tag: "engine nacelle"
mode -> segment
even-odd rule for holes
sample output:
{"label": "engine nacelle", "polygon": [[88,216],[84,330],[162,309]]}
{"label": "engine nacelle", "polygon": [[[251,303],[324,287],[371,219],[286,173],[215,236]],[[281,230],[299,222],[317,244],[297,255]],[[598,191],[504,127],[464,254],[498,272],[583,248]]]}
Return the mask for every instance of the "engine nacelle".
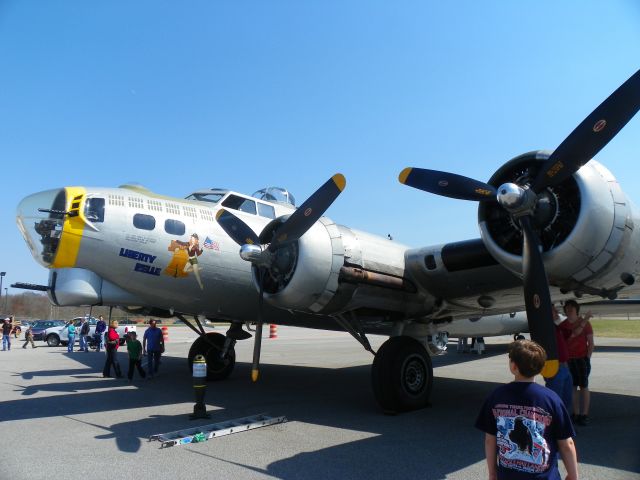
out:
{"label": "engine nacelle", "polygon": [[[322,217],[300,239],[276,249],[273,265],[265,273],[264,291],[265,300],[277,307],[301,311],[319,312],[331,301],[338,289],[338,279],[340,270],[344,263],[345,254],[339,227],[326,217]],[[286,215],[271,222],[260,235],[260,241],[266,243],[276,228],[287,219]],[[257,288],[259,284],[258,277],[260,270],[253,266],[253,278]]]}
{"label": "engine nacelle", "polygon": [[[599,293],[613,296],[617,290],[634,282],[639,270],[636,262],[621,262],[627,253],[640,247],[640,237],[634,229],[635,212],[613,175],[598,162],[591,160],[574,175],[556,186],[548,187],[540,194],[534,217],[534,227],[539,234],[543,251],[543,258],[550,283],[568,291],[573,290],[579,293]],[[483,241],[492,256],[508,269],[519,275],[522,271],[522,234],[518,223],[496,202],[483,202],[479,208],[479,224]],[[534,178],[541,165],[549,156],[550,152],[536,151],[519,156],[508,162],[493,175],[488,183],[497,187],[506,182],[514,182],[521,185]]]}

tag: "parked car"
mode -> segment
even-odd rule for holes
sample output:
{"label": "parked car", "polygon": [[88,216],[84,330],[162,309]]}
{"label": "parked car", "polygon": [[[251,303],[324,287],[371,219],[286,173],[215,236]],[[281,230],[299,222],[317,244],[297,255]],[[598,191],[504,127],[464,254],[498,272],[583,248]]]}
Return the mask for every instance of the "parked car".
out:
{"label": "parked car", "polygon": [[54,327],[63,327],[67,323],[63,320],[37,320],[32,322],[32,331],[34,336],[34,340],[40,340],[44,341],[45,339],[44,333],[46,329]]}
{"label": "parked car", "polygon": [[[70,322],[66,322],[61,326],[52,327],[45,330],[44,335],[44,339],[49,346],[57,346],[61,344],[66,345],[68,342],[68,333],[67,326],[72,321],[77,328],[81,327],[81,320],[85,317],[76,317]],[[117,331],[120,336],[120,345],[125,345],[127,332],[136,331],[136,325],[119,325]],[[89,335],[93,336],[97,322],[97,319],[93,317],[89,317],[89,322],[90,328]],[[75,342],[79,342],[79,336],[77,333]]]}

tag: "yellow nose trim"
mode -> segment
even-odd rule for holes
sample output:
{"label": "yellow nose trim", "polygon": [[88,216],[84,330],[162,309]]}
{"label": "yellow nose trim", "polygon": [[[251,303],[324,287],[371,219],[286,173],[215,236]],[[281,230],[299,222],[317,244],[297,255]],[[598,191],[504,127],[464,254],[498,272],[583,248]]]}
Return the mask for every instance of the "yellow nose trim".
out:
{"label": "yellow nose trim", "polygon": [[66,268],[75,266],[84,230],[85,223],[84,218],[84,205],[86,194],[86,190],[82,187],[66,187],[66,211],[72,215],[65,215],[63,228],[55,259],[50,268]]}

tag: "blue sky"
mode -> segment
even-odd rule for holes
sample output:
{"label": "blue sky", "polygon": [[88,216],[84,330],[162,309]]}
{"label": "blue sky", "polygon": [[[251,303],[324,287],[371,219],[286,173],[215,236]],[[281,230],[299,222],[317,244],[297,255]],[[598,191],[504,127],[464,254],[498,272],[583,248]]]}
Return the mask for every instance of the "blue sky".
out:
{"label": "blue sky", "polygon": [[[15,206],[27,194],[66,185],[113,186],[135,181],[159,193],[183,197],[199,187],[224,187],[248,193],[273,184],[291,189],[300,203],[336,171],[347,176],[347,188],[327,213],[336,222],[393,238],[414,247],[477,237],[476,204],[434,197],[398,184],[397,175],[406,165],[451,171],[486,181],[503,162],[527,150],[555,148],[574,127],[640,66],[640,4],[634,0],[506,2],[362,1],[113,1],[105,2],[0,0],[0,155],[2,178],[0,221],[0,270],[6,271],[5,285],[18,281],[46,283],[47,271],[33,261],[15,225]],[[640,120],[637,116],[596,158],[612,170],[631,199],[640,200]]]}

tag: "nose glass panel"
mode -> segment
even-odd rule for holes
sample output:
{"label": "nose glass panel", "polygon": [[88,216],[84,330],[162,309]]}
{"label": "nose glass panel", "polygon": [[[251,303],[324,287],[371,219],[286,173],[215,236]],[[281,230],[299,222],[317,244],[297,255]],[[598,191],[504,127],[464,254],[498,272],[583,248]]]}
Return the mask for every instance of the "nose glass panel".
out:
{"label": "nose glass panel", "polygon": [[45,267],[49,267],[53,263],[60,241],[64,222],[66,203],[65,189],[57,189],[37,193],[29,196],[22,200],[18,206],[17,213],[17,224],[35,260]]}

